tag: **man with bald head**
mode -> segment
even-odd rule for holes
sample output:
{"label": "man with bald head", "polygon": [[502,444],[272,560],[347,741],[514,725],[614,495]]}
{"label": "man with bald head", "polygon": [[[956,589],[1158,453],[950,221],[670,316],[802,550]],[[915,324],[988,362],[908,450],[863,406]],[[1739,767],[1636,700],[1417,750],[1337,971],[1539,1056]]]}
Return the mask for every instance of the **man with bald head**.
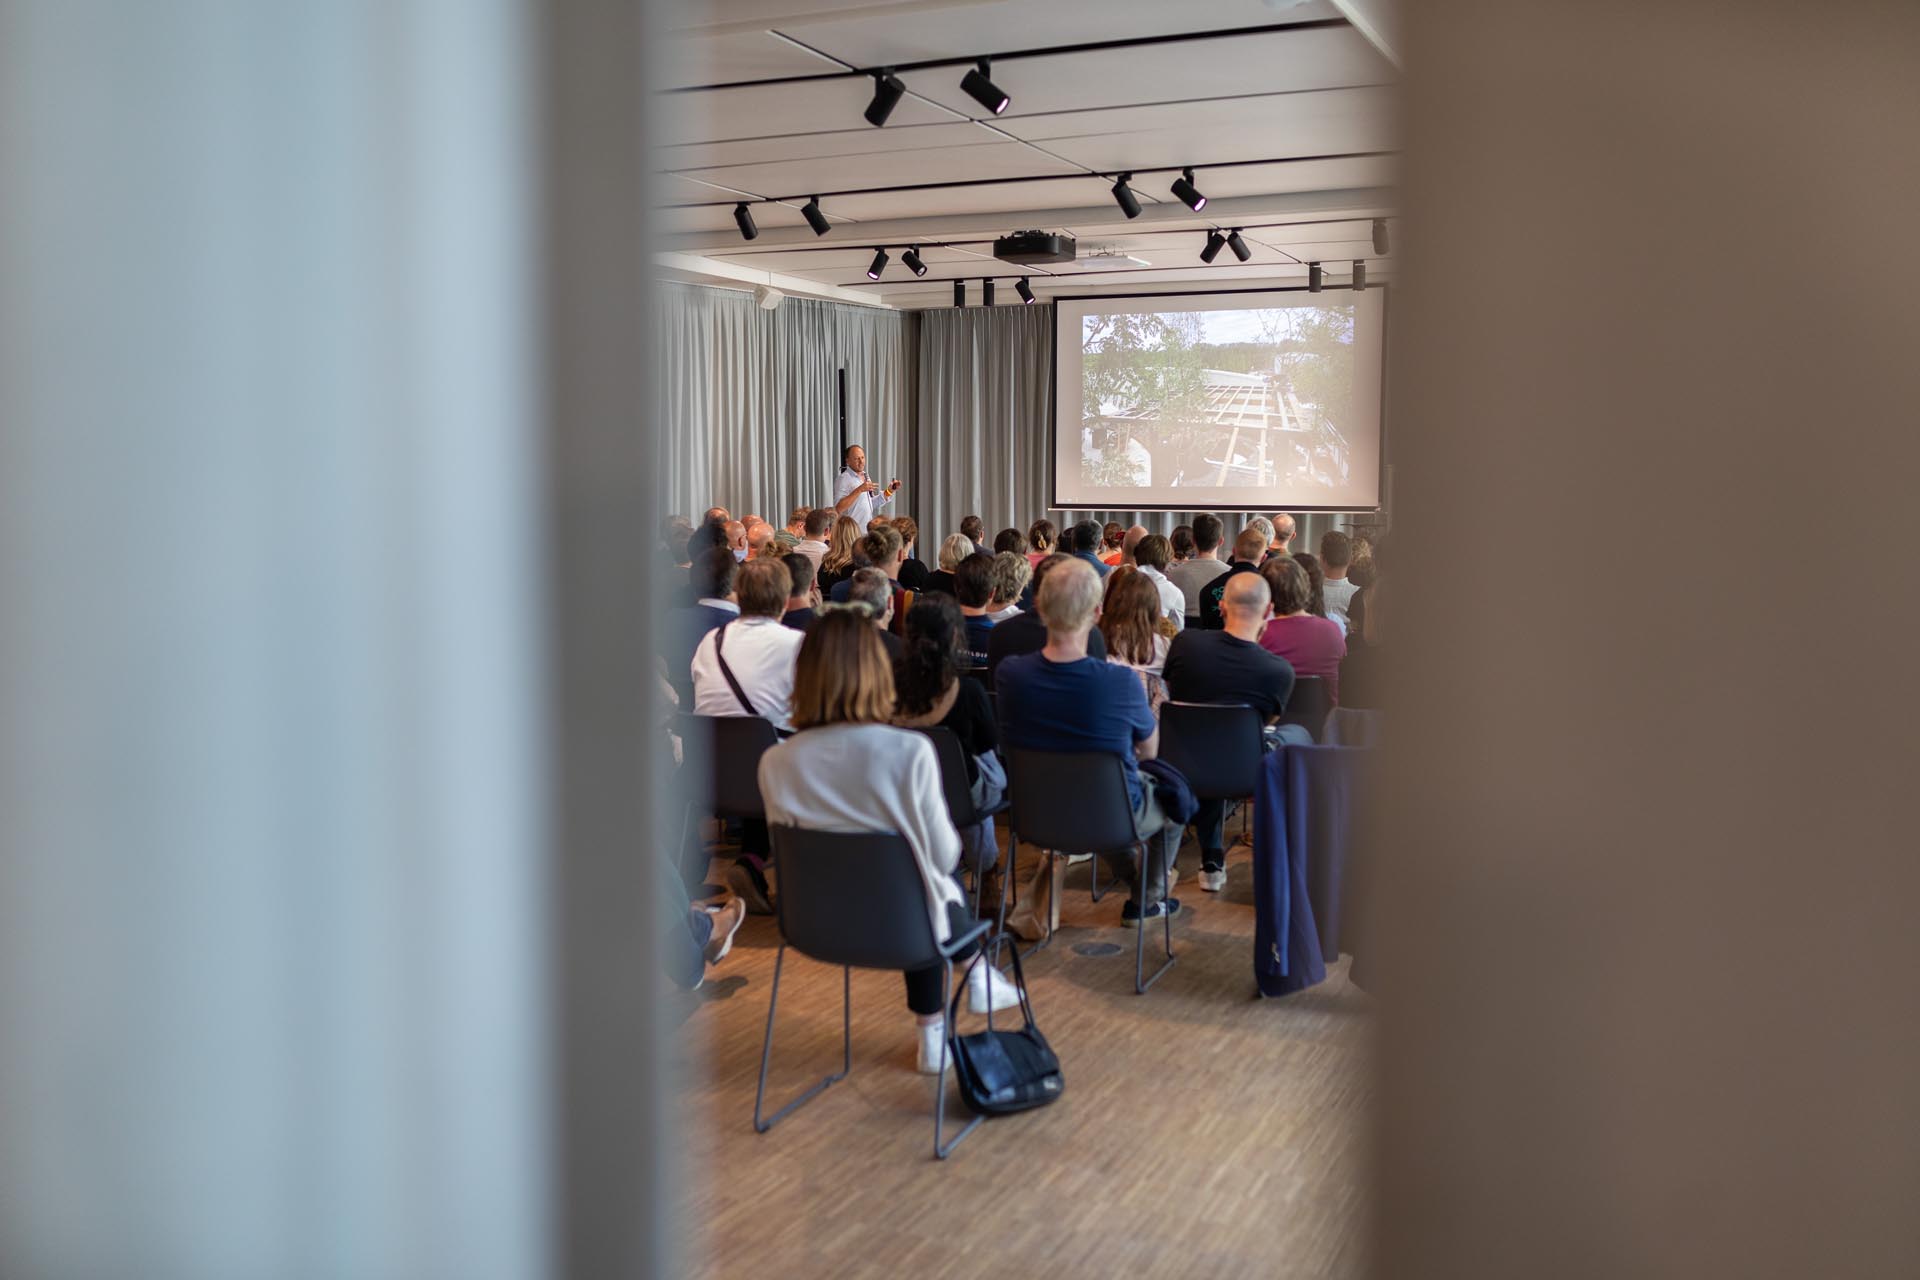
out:
{"label": "man with bald head", "polygon": [[747,554],[747,529],[742,521],[727,521],[724,527],[727,549],[733,554],[736,561],[745,561]]}
{"label": "man with bald head", "polygon": [[1136,524],[1125,531],[1122,538],[1120,564],[1131,565],[1137,564],[1134,552],[1139,542],[1148,536],[1149,531],[1143,526]]}
{"label": "man with bald head", "polygon": [[1292,555],[1291,544],[1296,532],[1296,522],[1291,515],[1281,513],[1273,516],[1272,521],[1273,530],[1269,553],[1274,556]]}
{"label": "man with bald head", "polygon": [[[1182,702],[1243,704],[1254,707],[1264,724],[1271,725],[1283,713],[1295,682],[1295,671],[1287,661],[1259,646],[1259,637],[1272,612],[1271,590],[1259,572],[1245,572],[1221,579],[1223,627],[1217,630],[1184,630],[1172,640],[1163,671],[1170,698]],[[1193,820],[1201,850],[1201,889],[1216,893],[1225,887],[1223,836],[1225,802],[1203,800]],[[1311,736],[1297,726],[1285,726],[1264,735],[1269,748],[1287,741],[1311,743]]]}

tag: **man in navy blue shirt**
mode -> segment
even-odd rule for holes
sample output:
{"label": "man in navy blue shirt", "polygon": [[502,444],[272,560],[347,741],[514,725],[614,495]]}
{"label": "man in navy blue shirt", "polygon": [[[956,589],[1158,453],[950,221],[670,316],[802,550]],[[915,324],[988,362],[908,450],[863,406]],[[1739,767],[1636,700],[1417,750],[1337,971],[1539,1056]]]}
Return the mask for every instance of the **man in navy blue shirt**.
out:
{"label": "man in navy blue shirt", "polygon": [[[1138,831],[1146,837],[1145,884],[1138,883],[1131,851],[1103,854],[1116,877],[1130,884],[1123,919],[1151,918],[1179,911],[1178,900],[1166,896],[1167,871],[1177,853],[1182,828],[1165,817],[1149,782],[1140,775],[1136,761],[1154,758],[1158,747],[1158,726],[1136,672],[1087,656],[1087,637],[1100,611],[1101,583],[1090,567],[1073,561],[1055,566],[1046,576],[1036,598],[1037,610],[1047,627],[1048,643],[1040,652],[1006,658],[997,669],[995,679],[1002,741],[1010,747],[1059,752],[1099,752],[1117,757],[1122,765]],[[1034,910],[1052,893],[1051,879],[1042,875],[1034,884]]]}
{"label": "man in navy blue shirt", "polygon": [[953,593],[964,619],[967,665],[978,667],[988,665],[988,648],[994,621],[987,616],[992,596],[991,571],[994,557],[985,553],[976,553],[961,560],[954,568]]}
{"label": "man in navy blue shirt", "polygon": [[1091,567],[1098,578],[1103,578],[1112,571],[1112,567],[1101,561],[1097,553],[1102,541],[1103,527],[1094,521],[1082,521],[1073,526],[1068,535],[1068,553]]}

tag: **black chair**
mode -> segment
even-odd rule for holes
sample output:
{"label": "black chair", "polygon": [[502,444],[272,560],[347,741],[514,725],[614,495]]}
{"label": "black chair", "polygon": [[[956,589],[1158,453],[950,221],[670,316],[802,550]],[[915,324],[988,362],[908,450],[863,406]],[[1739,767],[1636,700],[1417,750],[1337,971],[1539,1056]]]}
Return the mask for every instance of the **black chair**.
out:
{"label": "black chair", "polygon": [[[943,791],[955,829],[963,829],[1005,812],[1009,805],[1004,801],[994,807],[983,809],[974,804],[966,766],[965,752],[955,733],[944,726],[935,725],[918,729],[933,743],[941,772]],[[975,864],[970,868],[975,877],[975,915],[984,915],[984,865]]]}
{"label": "black chair", "polygon": [[757,779],[757,766],[761,755],[778,741],[774,725],[762,717],[680,714],[676,728],[682,740],[683,761],[705,761],[706,775],[686,790],[681,841],[684,850],[695,809],[704,803],[707,811],[717,818],[742,820],[765,819],[765,810]]}
{"label": "black chair", "polygon": [[[911,849],[903,837],[889,833],[830,833],[777,825],[771,828],[772,843],[782,872],[777,914],[781,942],[777,953],[754,1112],[754,1128],[761,1134],[850,1072],[850,968],[902,971],[944,966],[942,1010],[952,1008],[953,957],[986,935],[990,926],[984,921],[943,944],[936,942],[926,906],[926,892]],[[843,1062],[840,1070],[825,1077],[764,1120],[763,1107],[784,957],[789,946],[810,958],[843,968]],[[943,1160],[984,1118],[977,1115],[949,1142],[942,1144],[946,1072],[942,1071],[934,1086],[934,1155]],[[950,1042],[943,1042],[943,1061],[950,1051]]]}
{"label": "black chair", "polygon": [[1245,801],[1256,795],[1263,757],[1262,722],[1257,710],[1243,704],[1204,704],[1168,701],[1161,707],[1161,734],[1158,756],[1184,775],[1197,800]]}
{"label": "black chair", "polygon": [[[1103,853],[1130,851],[1136,859],[1136,879],[1143,904],[1147,861],[1143,838],[1135,824],[1122,761],[1111,753],[1058,753],[1013,748],[1006,751],[1013,840],[1024,840],[1040,849],[1049,875],[1055,855],[1065,852]],[[1144,913],[1137,921],[1135,992],[1142,994],[1175,963],[1171,940],[1171,916],[1163,914],[1166,958],[1150,978],[1144,976],[1144,932],[1146,920]],[[1051,942],[1051,931],[1034,949],[1040,950]],[[1141,786],[1151,785],[1143,776]]]}
{"label": "black chair", "polygon": [[1298,676],[1280,720],[1281,724],[1295,724],[1306,728],[1316,742],[1320,740],[1326,719],[1330,715],[1334,705],[1331,692],[1323,676]]}

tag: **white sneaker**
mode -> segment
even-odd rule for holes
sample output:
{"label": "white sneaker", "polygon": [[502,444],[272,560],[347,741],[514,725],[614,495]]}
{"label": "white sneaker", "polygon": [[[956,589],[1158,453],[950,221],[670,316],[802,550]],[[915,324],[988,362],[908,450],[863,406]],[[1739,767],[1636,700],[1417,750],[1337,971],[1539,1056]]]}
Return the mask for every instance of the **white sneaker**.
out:
{"label": "white sneaker", "polygon": [[[942,1055],[945,1042],[946,1025],[943,1019],[937,1023],[917,1025],[918,1041],[917,1070],[923,1074],[939,1075],[943,1072]],[[951,1052],[946,1054],[945,1067],[950,1068],[952,1064]]]}
{"label": "white sneaker", "polygon": [[1226,886],[1227,878],[1224,867],[1216,868],[1210,868],[1203,866],[1199,876],[1200,884],[1203,890],[1209,892],[1222,892]]}
{"label": "white sneaker", "polygon": [[1019,987],[983,958],[977,956],[967,975],[969,1010],[976,1014],[984,1014],[990,1010],[997,1011],[1018,1005],[1020,1001]]}

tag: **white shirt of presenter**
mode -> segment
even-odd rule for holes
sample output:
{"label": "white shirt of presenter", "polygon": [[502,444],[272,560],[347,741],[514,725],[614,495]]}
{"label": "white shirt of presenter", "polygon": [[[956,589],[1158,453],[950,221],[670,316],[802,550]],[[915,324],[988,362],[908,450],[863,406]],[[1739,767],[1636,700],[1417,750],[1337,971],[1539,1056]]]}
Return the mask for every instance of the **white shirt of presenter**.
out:
{"label": "white shirt of presenter", "polygon": [[867,476],[866,459],[862,446],[852,445],[846,450],[843,468],[839,475],[835,496],[835,506],[839,513],[852,519],[863,531],[882,506],[890,502],[898,488],[898,480],[892,480],[884,489]]}

